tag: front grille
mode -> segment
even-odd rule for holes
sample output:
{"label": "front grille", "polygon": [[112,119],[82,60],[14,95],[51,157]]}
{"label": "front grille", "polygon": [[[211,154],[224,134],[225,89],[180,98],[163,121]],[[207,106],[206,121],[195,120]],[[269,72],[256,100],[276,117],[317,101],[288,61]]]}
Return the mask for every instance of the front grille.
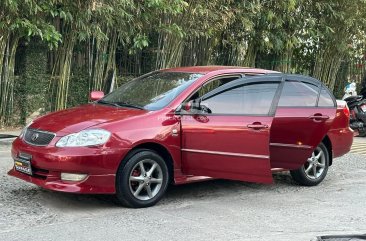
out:
{"label": "front grille", "polygon": [[32,129],[28,128],[25,133],[24,138],[25,142],[29,143],[28,144],[40,146],[44,146],[48,145],[55,136],[55,134],[53,133],[48,132],[35,129]]}

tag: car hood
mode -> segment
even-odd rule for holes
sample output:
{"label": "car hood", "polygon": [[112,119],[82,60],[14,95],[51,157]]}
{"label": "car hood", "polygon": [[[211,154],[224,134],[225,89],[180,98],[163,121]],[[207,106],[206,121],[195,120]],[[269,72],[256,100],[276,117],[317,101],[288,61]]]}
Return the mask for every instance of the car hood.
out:
{"label": "car hood", "polygon": [[88,104],[48,114],[37,119],[31,126],[31,128],[38,129],[55,133],[58,135],[60,135],[78,132],[84,129],[103,123],[123,120],[146,114],[148,111],[144,110],[125,108],[114,107],[105,105],[97,104]]}

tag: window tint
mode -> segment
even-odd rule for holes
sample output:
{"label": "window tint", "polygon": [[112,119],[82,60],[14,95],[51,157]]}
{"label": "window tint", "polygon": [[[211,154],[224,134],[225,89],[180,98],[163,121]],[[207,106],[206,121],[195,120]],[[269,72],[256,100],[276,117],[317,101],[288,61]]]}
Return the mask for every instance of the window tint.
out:
{"label": "window tint", "polygon": [[231,76],[229,77],[224,77],[217,79],[211,81],[207,83],[199,89],[196,93],[191,96],[189,100],[194,100],[199,98],[217,88],[223,85],[240,78],[240,76]]}
{"label": "window tint", "polygon": [[312,84],[303,82],[291,81],[286,81],[283,89],[281,95],[278,105],[283,107],[300,106],[309,107],[316,106],[316,104],[318,96],[318,92],[319,88],[316,86]]}
{"label": "window tint", "polygon": [[233,88],[212,96],[209,94],[203,97],[201,104],[207,107],[211,110],[212,114],[232,114],[267,115],[270,110],[272,102],[279,84],[277,83],[257,83],[253,84],[250,84]]}
{"label": "window tint", "polygon": [[319,99],[318,106],[321,107],[334,107],[335,105],[333,100],[330,94],[326,88],[322,87]]}
{"label": "window tint", "polygon": [[100,101],[95,103],[107,102],[124,105],[125,104],[135,105],[148,110],[158,110],[166,106],[183,91],[187,88],[203,75],[196,73],[174,72],[154,72],[148,75],[138,78],[128,82],[106,96]]}

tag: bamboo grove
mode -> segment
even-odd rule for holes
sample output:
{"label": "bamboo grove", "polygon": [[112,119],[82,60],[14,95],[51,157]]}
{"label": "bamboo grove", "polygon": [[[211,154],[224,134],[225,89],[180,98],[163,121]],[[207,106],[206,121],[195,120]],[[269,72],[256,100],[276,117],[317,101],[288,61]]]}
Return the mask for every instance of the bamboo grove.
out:
{"label": "bamboo grove", "polygon": [[366,0],[247,0],[62,0],[1,0],[0,5],[0,125],[11,124],[16,119],[14,98],[17,94],[14,88],[19,80],[14,73],[16,69],[20,46],[32,45],[34,41],[42,42],[48,57],[47,97],[43,101],[43,105],[46,110],[60,110],[69,107],[68,99],[75,91],[69,88],[76,70],[82,71],[87,89],[82,91],[99,90],[108,90],[120,83],[116,80],[128,74],[138,75],[157,69],[179,66],[202,65],[234,65],[266,68],[287,72],[308,74],[320,79],[333,90],[336,85],[342,63],[356,60],[361,63],[360,68],[363,69],[366,20]]}

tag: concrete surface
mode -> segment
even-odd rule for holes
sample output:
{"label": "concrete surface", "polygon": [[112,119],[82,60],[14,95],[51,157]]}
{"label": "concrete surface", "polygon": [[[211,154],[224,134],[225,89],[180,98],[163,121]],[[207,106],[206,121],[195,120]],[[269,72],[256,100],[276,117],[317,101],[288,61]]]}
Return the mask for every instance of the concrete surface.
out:
{"label": "concrete surface", "polygon": [[361,154],[366,155],[366,137],[360,138],[362,137],[355,137],[353,143],[351,151],[351,153]]}
{"label": "concrete surface", "polygon": [[285,241],[310,240],[317,236],[335,234],[361,234],[366,232],[366,155],[350,154],[335,160],[325,180],[318,186],[309,188],[296,185],[287,173],[275,174],[275,185],[265,185],[221,180],[171,187],[164,198],[157,206],[146,209],[128,209],[114,205],[110,196],[87,195],[77,195],[51,192],[6,175],[13,163],[10,157],[10,145],[0,142],[0,240],[50,240],[54,241],[61,240],[187,240],[278,240]]}

